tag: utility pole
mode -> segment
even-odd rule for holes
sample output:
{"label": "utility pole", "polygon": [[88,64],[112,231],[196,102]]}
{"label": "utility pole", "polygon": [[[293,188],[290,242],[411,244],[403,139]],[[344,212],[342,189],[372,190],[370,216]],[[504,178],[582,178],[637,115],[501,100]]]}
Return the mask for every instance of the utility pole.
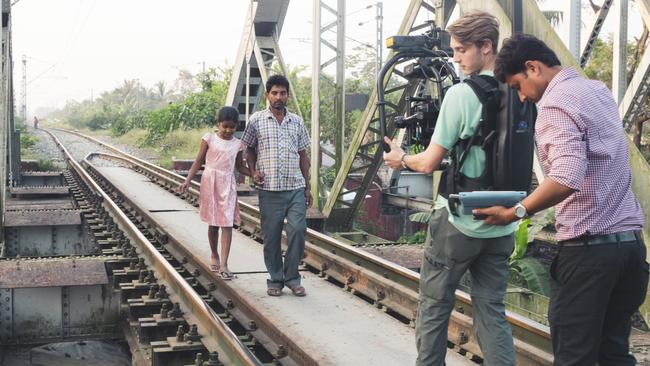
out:
{"label": "utility pole", "polygon": [[581,0],[570,0],[570,9],[569,14],[570,18],[569,25],[569,49],[574,58],[579,61],[581,56],[580,48],[581,32]]}
{"label": "utility pole", "polygon": [[627,45],[628,11],[629,0],[619,0],[618,4],[615,30],[613,48],[613,61],[612,84],[612,92],[617,103],[620,103],[624,96],[627,88]]}
{"label": "utility pole", "polygon": [[314,201],[318,207],[319,199],[319,181],[321,161],[320,132],[320,92],[321,38],[321,5],[319,0],[314,0],[312,4],[312,74],[311,97],[312,104],[311,113],[311,126],[310,177],[310,186],[313,193]]}
{"label": "utility pole", "polygon": [[26,96],[26,92],[27,94],[26,87],[27,83],[26,78],[27,80],[26,73],[26,67],[27,59],[26,55],[22,55],[22,80],[21,107],[21,115],[24,121],[25,125],[27,125],[27,119]]}
{"label": "utility pole", "polygon": [[[318,180],[321,157],[321,152],[335,159],[334,168],[338,172],[344,158],[345,150],[345,45],[345,0],[329,1],[333,5],[328,5],[325,0],[313,0],[312,56],[312,106],[311,121],[312,131],[311,180],[312,193],[316,196],[322,196],[318,190]],[[334,128],[334,155],[324,149],[319,152],[320,147],[315,145],[320,144],[320,133],[322,125],[320,119],[321,111],[324,107],[320,105],[320,100],[329,99],[334,101],[334,121],[329,121]],[[334,88],[334,95],[322,95],[320,88],[321,79],[325,68],[333,63],[335,67]],[[336,45],[321,37],[326,31],[333,32],[336,28]],[[331,51],[327,53],[335,52],[332,57],[327,57],[326,61],[321,61],[327,48]],[[328,21],[325,21],[323,14],[327,16]]]}
{"label": "utility pole", "polygon": [[382,67],[383,57],[383,3],[380,1],[376,3],[376,29],[377,27],[376,36],[376,49],[377,63],[376,70],[375,74],[378,74]]}

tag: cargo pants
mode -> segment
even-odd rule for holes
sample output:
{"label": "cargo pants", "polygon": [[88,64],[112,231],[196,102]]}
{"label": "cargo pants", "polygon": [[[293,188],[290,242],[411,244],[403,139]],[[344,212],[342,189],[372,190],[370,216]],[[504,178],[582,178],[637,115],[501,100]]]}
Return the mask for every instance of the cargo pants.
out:
{"label": "cargo pants", "polygon": [[505,317],[505,307],[503,301],[508,279],[508,259],[514,247],[514,240],[512,235],[497,238],[483,239],[468,237],[456,229],[448,220],[448,212],[445,208],[434,211],[430,222],[420,276],[420,295],[416,325],[416,342],[418,353],[416,365],[438,366],[445,365],[445,357],[447,350],[447,332],[450,315],[455,305],[455,291],[462,275],[469,269],[472,279],[473,324],[476,336],[484,357],[484,366],[504,366],[515,365],[515,355],[511,329]]}

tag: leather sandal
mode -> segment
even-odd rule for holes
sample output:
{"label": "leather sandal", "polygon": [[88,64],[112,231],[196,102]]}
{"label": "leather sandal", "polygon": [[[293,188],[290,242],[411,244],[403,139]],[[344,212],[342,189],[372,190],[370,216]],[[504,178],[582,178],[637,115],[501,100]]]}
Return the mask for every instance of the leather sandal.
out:
{"label": "leather sandal", "polygon": [[275,296],[273,297],[281,296],[282,292],[282,289],[276,288],[268,288],[267,290],[267,294],[270,296]]}
{"label": "leather sandal", "polygon": [[299,285],[298,285],[289,286],[289,287],[294,295],[300,297],[306,296],[305,288],[303,286]]}

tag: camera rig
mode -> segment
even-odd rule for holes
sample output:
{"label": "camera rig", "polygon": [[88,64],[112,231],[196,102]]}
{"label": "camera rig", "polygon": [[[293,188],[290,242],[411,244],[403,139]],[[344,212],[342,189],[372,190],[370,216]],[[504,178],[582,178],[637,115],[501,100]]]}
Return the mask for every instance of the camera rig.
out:
{"label": "camera rig", "polygon": [[[450,35],[430,21],[428,31],[420,35],[394,36],[387,39],[386,46],[396,52],[379,71],[377,83],[378,97],[377,106],[379,113],[380,134],[387,137],[386,118],[386,107],[384,79],[388,71],[400,63],[414,61],[404,66],[400,75],[410,83],[416,84],[413,93],[405,97],[406,107],[393,120],[395,128],[406,128],[407,144],[418,144],[425,147],[428,145],[434,130],[440,107],[446,91],[451,85],[458,83],[459,79],[450,60],[453,55],[453,51],[450,47]],[[390,152],[390,146],[382,141],[383,151]]]}

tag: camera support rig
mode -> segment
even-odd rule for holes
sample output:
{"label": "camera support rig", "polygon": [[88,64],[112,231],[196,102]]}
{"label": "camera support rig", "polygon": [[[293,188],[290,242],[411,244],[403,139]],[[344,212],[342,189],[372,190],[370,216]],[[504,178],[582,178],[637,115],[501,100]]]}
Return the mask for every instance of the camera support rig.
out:
{"label": "camera support rig", "polygon": [[[407,111],[406,115],[399,115],[394,118],[395,128],[406,128],[408,139],[423,146],[427,146],[433,133],[440,108],[441,102],[448,86],[458,83],[459,79],[449,59],[454,53],[449,47],[450,35],[431,21],[429,23],[430,29],[424,34],[412,36],[394,36],[387,39],[386,46],[397,52],[384,66],[380,71],[377,79],[379,123],[381,136],[387,136],[386,120],[384,79],[389,70],[400,63],[415,59],[416,62],[405,66],[401,76],[410,81],[420,81],[414,95],[406,96]],[[428,82],[432,82],[435,87],[435,94],[428,90]],[[385,152],[391,151],[389,145],[382,141],[382,146]],[[449,78],[450,82],[445,88],[444,82]]]}

